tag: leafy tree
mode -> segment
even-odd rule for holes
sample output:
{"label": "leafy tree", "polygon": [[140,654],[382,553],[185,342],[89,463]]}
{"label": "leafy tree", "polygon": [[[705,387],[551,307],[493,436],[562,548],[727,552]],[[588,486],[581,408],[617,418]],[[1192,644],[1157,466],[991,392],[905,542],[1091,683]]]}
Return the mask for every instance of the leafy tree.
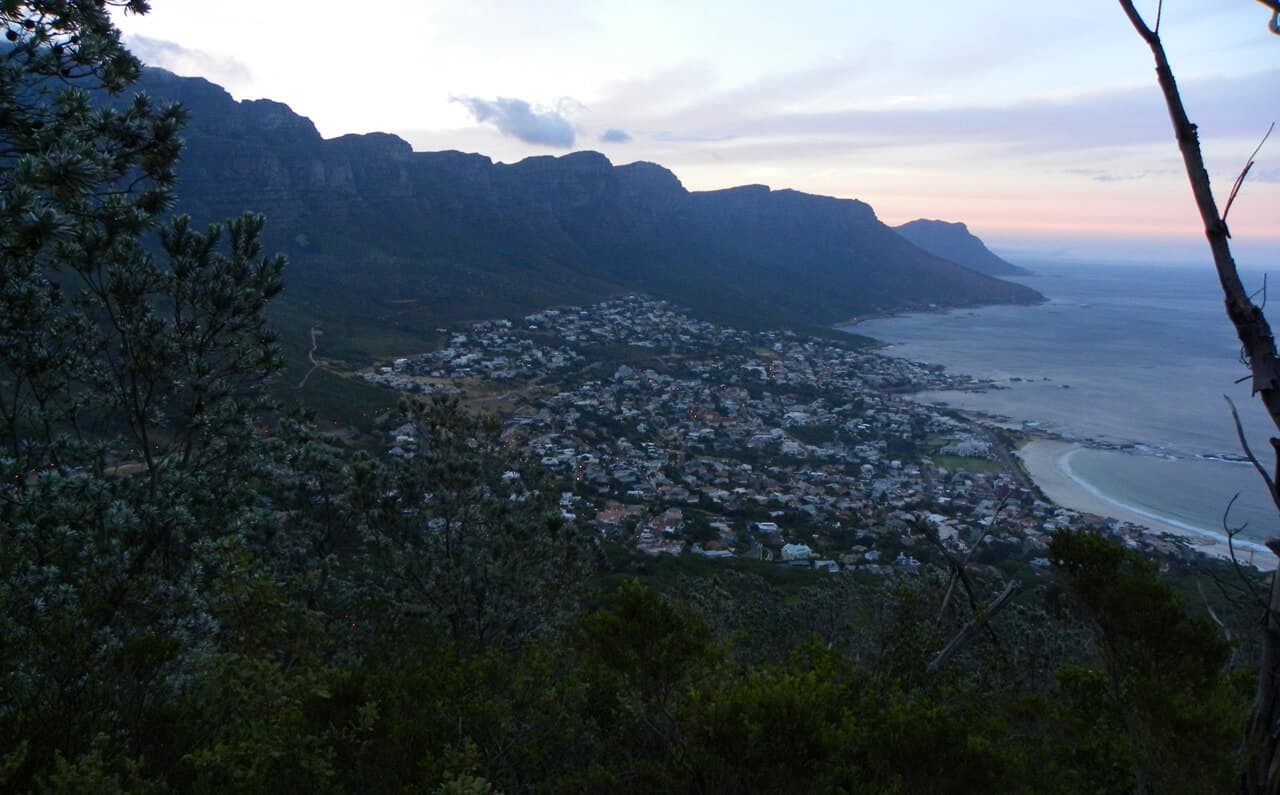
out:
{"label": "leafy tree", "polygon": [[[1097,740],[1100,732],[1113,737],[1112,754],[1124,747],[1129,770],[1128,781],[1111,789],[1135,789],[1140,792],[1219,792],[1230,786],[1234,757],[1231,739],[1242,718],[1239,699],[1224,676],[1229,650],[1213,625],[1187,614],[1178,595],[1158,579],[1154,564],[1134,552],[1096,534],[1063,530],[1056,533],[1049,548],[1052,559],[1085,617],[1094,628],[1101,666],[1068,667],[1058,674],[1068,701],[1081,705],[1089,718],[1080,724],[1082,741]],[[1106,712],[1098,712],[1093,705],[1105,705]]]}
{"label": "leafy tree", "polygon": [[189,675],[225,635],[229,608],[224,582],[257,560],[251,540],[274,521],[250,489],[260,460],[254,417],[267,406],[259,388],[279,364],[275,341],[266,324],[266,303],[281,290],[282,259],[260,255],[261,218],[248,216],[196,232],[183,217],[161,224],[157,217],[170,205],[183,113],[177,106],[158,107],[145,96],[119,101],[141,66],[123,47],[108,14],[112,5],[145,14],[146,2],[34,0],[0,3],[5,45],[0,51],[0,484],[0,694],[0,750],[23,748],[8,771],[12,782],[31,782],[60,759],[79,760],[47,781],[52,785],[94,760],[124,760],[118,776],[134,776],[143,757],[161,757],[171,698],[193,686]]}
{"label": "leafy tree", "polygon": [[406,402],[403,406],[417,444],[416,453],[393,463],[363,488],[385,496],[370,527],[374,564],[370,582],[402,611],[441,627],[452,641],[478,648],[517,643],[564,625],[575,614],[586,577],[599,564],[595,540],[581,528],[563,519],[539,468],[506,447],[496,419],[469,415],[455,398],[437,396],[428,402]]}

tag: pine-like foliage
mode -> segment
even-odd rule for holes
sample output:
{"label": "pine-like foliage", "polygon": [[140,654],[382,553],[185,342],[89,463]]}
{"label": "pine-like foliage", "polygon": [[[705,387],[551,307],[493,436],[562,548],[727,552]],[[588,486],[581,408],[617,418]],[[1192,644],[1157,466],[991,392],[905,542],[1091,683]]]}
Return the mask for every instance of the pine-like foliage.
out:
{"label": "pine-like foliage", "polygon": [[[104,1],[0,3],[5,43],[0,52],[0,479],[0,637],[4,637],[0,689],[0,731],[13,771],[48,767],[51,748],[72,759],[90,753],[137,757],[157,705],[189,686],[202,654],[217,644],[226,624],[215,583],[242,562],[254,526],[270,521],[249,489],[258,455],[253,419],[265,406],[258,388],[278,367],[276,343],[266,324],[266,304],[281,289],[282,259],[262,257],[258,240],[262,219],[248,216],[198,232],[184,219],[157,220],[170,203],[184,112],[137,97],[127,102],[111,101],[136,78],[141,65],[122,47]],[[146,3],[131,2],[128,9],[145,13]],[[108,745],[89,746],[100,735]]]}

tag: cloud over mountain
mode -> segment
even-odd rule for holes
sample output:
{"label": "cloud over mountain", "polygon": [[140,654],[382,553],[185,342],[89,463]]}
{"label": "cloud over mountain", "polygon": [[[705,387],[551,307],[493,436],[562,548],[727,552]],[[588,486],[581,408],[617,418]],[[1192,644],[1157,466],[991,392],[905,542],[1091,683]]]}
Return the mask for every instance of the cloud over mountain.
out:
{"label": "cloud over mountain", "polygon": [[200,75],[219,83],[233,85],[249,82],[253,76],[245,64],[233,57],[185,47],[171,41],[139,35],[131,35],[127,37],[128,47],[146,64],[163,68],[182,75]]}
{"label": "cloud over mountain", "polygon": [[500,97],[493,101],[474,97],[456,97],[455,100],[466,107],[477,122],[491,124],[504,135],[513,137],[530,144],[560,148],[571,148],[575,141],[575,134],[571,124],[557,111],[535,111],[529,103],[521,99]]}

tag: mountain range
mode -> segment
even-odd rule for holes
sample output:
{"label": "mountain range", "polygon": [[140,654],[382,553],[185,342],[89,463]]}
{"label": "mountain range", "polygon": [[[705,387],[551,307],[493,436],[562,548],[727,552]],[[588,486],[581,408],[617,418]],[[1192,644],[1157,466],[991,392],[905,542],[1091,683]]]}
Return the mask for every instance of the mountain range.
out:
{"label": "mountain range", "polygon": [[387,346],[457,321],[521,313],[552,305],[588,302],[623,293],[642,292],[676,302],[713,319],[756,325],[828,325],[859,315],[943,306],[1036,302],[1037,292],[958,264],[882,223],[867,203],[752,185],[716,191],[687,191],[671,171],[646,161],[616,166],[599,153],[586,151],[503,164],[482,155],[457,152],[415,152],[400,137],[379,133],[324,139],[309,120],[274,100],[237,101],[212,82],[148,68],[138,86],[156,99],[179,101],[190,111],[176,208],[205,223],[252,210],[267,215],[266,245],[291,259],[280,315],[295,322],[341,328],[343,335],[373,342],[340,351],[353,359],[382,354]]}

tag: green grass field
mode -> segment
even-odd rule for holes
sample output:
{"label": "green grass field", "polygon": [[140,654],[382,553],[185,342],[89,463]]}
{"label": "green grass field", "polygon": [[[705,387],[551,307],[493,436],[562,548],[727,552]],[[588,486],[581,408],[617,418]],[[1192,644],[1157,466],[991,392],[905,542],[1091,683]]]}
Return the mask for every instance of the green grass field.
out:
{"label": "green grass field", "polygon": [[939,455],[932,458],[937,466],[951,470],[962,470],[979,473],[997,473],[1003,470],[997,462],[979,458]]}

